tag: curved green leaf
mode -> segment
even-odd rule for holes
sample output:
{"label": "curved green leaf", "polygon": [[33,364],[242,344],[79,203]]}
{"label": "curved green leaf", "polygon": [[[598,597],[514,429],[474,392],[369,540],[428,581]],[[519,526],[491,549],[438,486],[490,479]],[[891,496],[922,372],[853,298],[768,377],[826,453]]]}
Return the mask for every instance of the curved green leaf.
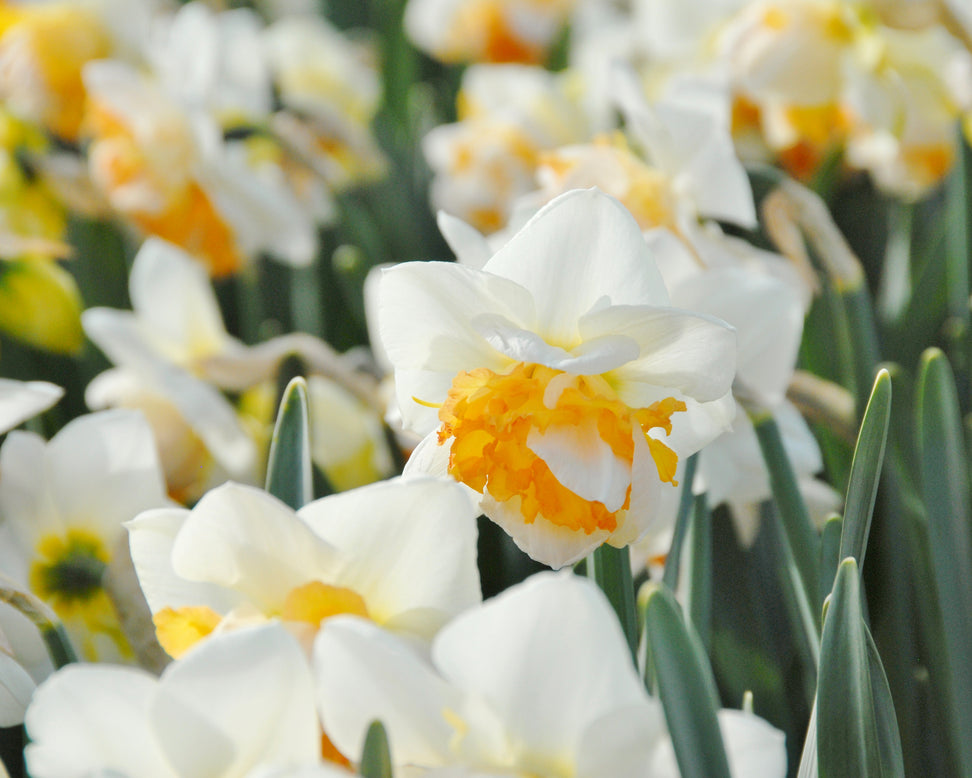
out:
{"label": "curved green leaf", "polygon": [[663,585],[651,584],[645,606],[645,634],[656,676],[659,696],[663,706],[682,778],[729,778],[730,773],[716,713],[719,706],[718,694],[704,650],[698,637],[685,622],[681,610],[670,589]]}
{"label": "curved green leaf", "polygon": [[299,376],[289,382],[283,395],[277,417],[271,443],[267,471],[266,490],[296,510],[311,501],[313,493],[309,432],[308,405],[306,381]]}
{"label": "curved green leaf", "polygon": [[947,687],[950,691],[950,720],[963,774],[972,774],[972,617],[972,519],[969,506],[969,491],[960,413],[953,374],[944,353],[930,348],[923,356],[918,386],[917,411],[917,438],[923,496],[927,512],[930,556],[941,609],[950,678]]}
{"label": "curved green leaf", "polygon": [[819,778],[847,778],[865,776],[883,777],[883,763],[879,745],[878,726],[870,674],[866,630],[863,619],[858,565],[851,556],[840,564],[823,626],[817,690],[817,749]]}
{"label": "curved green leaf", "polygon": [[824,525],[821,537],[820,586],[820,601],[823,602],[832,590],[840,558],[839,552],[843,528],[843,519],[839,516],[832,516]]}
{"label": "curved green leaf", "polygon": [[887,370],[882,369],[877,374],[862,421],[855,449],[845,501],[844,520],[840,546],[839,559],[854,557],[862,567],[884,457],[891,407],[891,379]]}

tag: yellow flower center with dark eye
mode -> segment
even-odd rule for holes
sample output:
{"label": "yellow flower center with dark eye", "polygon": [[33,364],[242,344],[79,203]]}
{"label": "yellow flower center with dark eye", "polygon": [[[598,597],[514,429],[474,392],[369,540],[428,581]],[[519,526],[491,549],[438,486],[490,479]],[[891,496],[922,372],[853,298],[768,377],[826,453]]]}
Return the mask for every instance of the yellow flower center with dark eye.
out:
{"label": "yellow flower center with dark eye", "polygon": [[49,603],[61,617],[70,616],[76,608],[94,599],[102,590],[102,578],[110,558],[107,550],[101,539],[93,533],[80,529],[70,529],[64,534],[51,534],[42,538],[36,548],[37,560],[30,566],[29,581],[32,591]]}
{"label": "yellow flower center with dark eye", "polygon": [[629,483],[623,505],[612,512],[601,501],[585,499],[561,483],[544,460],[527,445],[531,433],[543,433],[552,428],[570,428],[595,420],[598,435],[620,462],[633,464],[635,429],[644,435],[661,480],[672,484],[678,459],[674,451],[647,433],[653,428],[671,432],[671,414],[687,409],[684,402],[668,397],[645,408],[634,409],[623,403],[603,376],[572,375],[537,364],[518,363],[502,374],[483,368],[458,374],[438,415],[442,424],[438,436],[440,445],[452,440],[448,472],[462,483],[501,502],[518,498],[525,523],[533,523],[538,515],[559,526],[589,534],[599,530],[615,531],[618,525],[618,514],[629,507],[631,490]]}

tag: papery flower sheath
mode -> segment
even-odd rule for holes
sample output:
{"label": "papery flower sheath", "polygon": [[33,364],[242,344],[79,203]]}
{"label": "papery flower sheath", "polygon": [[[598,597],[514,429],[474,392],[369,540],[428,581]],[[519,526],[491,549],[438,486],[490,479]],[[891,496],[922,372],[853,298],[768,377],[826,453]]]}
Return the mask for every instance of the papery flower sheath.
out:
{"label": "papery flower sheath", "polygon": [[692,453],[728,425],[732,415],[730,388],[735,368],[735,332],[719,319],[670,308],[667,292],[635,220],[618,202],[597,190],[577,190],[553,200],[479,270],[450,263],[408,263],[385,271],[379,287],[379,330],[394,371],[404,425],[427,436],[410,460],[408,472],[446,472],[482,495],[481,509],[534,558],[554,567],[570,564],[605,542],[622,548],[650,531],[660,490],[672,482],[679,457]]}

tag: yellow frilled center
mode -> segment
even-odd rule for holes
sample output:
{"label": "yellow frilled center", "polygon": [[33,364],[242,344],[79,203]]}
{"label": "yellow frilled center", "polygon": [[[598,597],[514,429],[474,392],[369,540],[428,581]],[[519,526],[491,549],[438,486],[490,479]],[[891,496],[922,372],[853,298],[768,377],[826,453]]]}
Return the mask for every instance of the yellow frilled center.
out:
{"label": "yellow frilled center", "polygon": [[618,459],[631,465],[634,454],[634,431],[640,427],[663,482],[673,483],[678,457],[666,444],[647,435],[651,428],[671,432],[671,414],[686,409],[685,403],[669,397],[644,408],[633,409],[625,404],[602,376],[572,375],[537,364],[518,363],[502,374],[483,368],[458,374],[438,415],[442,425],[437,436],[440,445],[452,440],[448,472],[462,483],[501,502],[518,498],[525,523],[533,523],[538,515],[559,526],[588,534],[598,530],[616,531],[618,514],[629,507],[631,488],[629,484],[623,506],[611,512],[600,502],[585,499],[560,483],[544,460],[531,451],[527,442],[531,432],[576,426],[595,418],[598,434]]}
{"label": "yellow frilled center", "polygon": [[[337,615],[346,614],[369,618],[369,613],[363,598],[356,592],[347,588],[313,581],[290,590],[286,597],[282,607],[278,615],[283,621],[301,622],[317,628],[324,619]],[[158,642],[170,656],[177,659],[198,642],[208,636],[219,626],[223,617],[207,606],[185,606],[178,608],[166,607],[155,613],[153,617]]]}

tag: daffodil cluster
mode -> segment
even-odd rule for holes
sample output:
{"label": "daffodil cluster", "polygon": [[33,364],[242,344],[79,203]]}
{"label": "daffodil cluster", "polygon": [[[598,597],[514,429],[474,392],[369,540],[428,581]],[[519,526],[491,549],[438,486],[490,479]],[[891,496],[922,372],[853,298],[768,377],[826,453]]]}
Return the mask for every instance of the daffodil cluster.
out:
{"label": "daffodil cluster", "polygon": [[706,778],[969,773],[972,712],[969,705],[972,586],[966,420],[972,415],[971,180],[972,14],[956,0],[307,0],[0,0],[0,754],[13,777],[414,778]]}

